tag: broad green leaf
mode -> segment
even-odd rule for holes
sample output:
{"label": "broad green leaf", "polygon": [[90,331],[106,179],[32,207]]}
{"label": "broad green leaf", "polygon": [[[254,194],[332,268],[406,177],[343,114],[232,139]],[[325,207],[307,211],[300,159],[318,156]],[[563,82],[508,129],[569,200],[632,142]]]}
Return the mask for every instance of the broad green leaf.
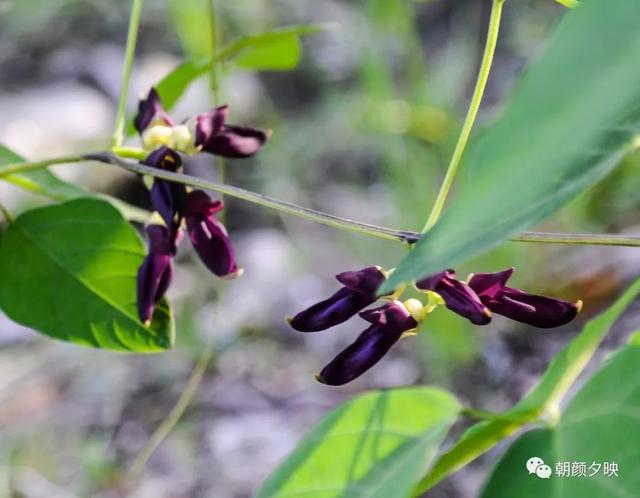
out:
{"label": "broad green leaf", "polygon": [[534,421],[545,412],[552,414],[557,413],[560,402],[589,361],[604,337],[616,320],[640,292],[640,280],[638,280],[604,313],[587,324],[582,332],[569,343],[552,361],[538,384],[512,408],[502,414],[500,419],[481,422],[468,429],[454,446],[440,457],[431,470],[416,488],[416,496],[431,488],[446,476],[456,471],[488,450],[501,440],[514,432],[527,423]]}
{"label": "broad green leaf", "polygon": [[[218,64],[222,62],[235,62],[242,66],[259,70],[277,69],[275,70],[290,69],[296,66],[300,59],[300,37],[335,28],[334,24],[309,24],[311,25],[293,26],[263,33],[238,38],[219,51],[212,59],[202,58],[184,61],[164,77],[156,86],[164,105],[167,110],[171,109],[183,94],[191,83],[211,69],[212,64]],[[278,56],[283,57],[282,61],[274,60]],[[260,57],[265,57],[264,62],[259,61]]]}
{"label": "broad green leaf", "polygon": [[[541,498],[571,498],[578,497],[601,498],[629,498],[636,497],[640,488],[640,473],[636,470],[640,459],[640,376],[637,369],[640,364],[640,347],[628,346],[609,360],[582,388],[568,406],[555,426],[529,431],[518,438],[504,455],[493,471],[482,494],[482,498]],[[588,476],[561,477],[556,472],[556,465],[563,462],[584,462]],[[548,480],[527,472],[526,461],[533,457],[539,457],[552,468],[553,474]],[[604,475],[604,462],[615,462],[618,466],[618,477]],[[597,473],[590,477],[597,467],[588,468],[594,463],[602,465]]]}
{"label": "broad green leaf", "polygon": [[162,301],[156,309],[152,324],[148,327],[139,322],[136,310],[136,274],[145,254],[143,244],[135,231],[114,207],[106,201],[89,198],[80,198],[59,204],[31,210],[24,213],[3,233],[0,244],[0,308],[13,320],[51,337],[87,346],[118,351],[129,351],[143,353],[160,352],[171,347],[174,339],[173,320],[169,303]]}
{"label": "broad green leaf", "polygon": [[299,496],[310,498],[366,497],[371,498],[401,498],[407,496],[421,474],[430,464],[442,440],[457,417],[460,407],[451,394],[440,389],[423,387],[412,387],[365,394],[341,405],[320,422],[258,491],[257,498],[281,498]]}
{"label": "broad green leaf", "polygon": [[382,289],[381,294],[403,282],[422,277],[483,253],[553,213],[576,195],[594,184],[613,168],[631,147],[633,134],[640,128],[640,32],[636,24],[640,16],[640,3],[626,0],[590,0],[566,14],[542,58],[525,72],[502,116],[468,151],[459,188],[451,207],[433,229],[426,233],[401,263]]}
{"label": "broad green leaf", "polygon": [[93,194],[71,183],[65,182],[47,169],[33,170],[22,173],[3,176],[3,166],[25,161],[25,159],[8,148],[0,144],[0,179],[29,191],[56,200],[68,200],[80,197],[94,196],[108,201],[121,212],[127,220],[142,223],[148,221],[151,213],[106,194]]}
{"label": "broad green leaf", "polygon": [[[49,197],[56,200],[64,200],[87,195],[86,191],[70,183],[63,181],[53,173],[47,169],[40,169],[1,177],[4,181],[8,182],[35,193]],[[26,161],[25,159],[8,148],[0,144],[0,174],[4,165]]]}

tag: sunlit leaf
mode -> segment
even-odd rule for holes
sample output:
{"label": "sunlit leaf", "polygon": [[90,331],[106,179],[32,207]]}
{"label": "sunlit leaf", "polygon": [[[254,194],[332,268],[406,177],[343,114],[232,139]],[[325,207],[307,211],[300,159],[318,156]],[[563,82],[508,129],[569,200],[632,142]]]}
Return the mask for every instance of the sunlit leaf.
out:
{"label": "sunlit leaf", "polygon": [[580,4],[579,0],[557,0],[555,1],[566,7],[571,8],[575,8]]}
{"label": "sunlit leaf", "polygon": [[[551,427],[533,430],[522,435],[508,450],[496,466],[482,494],[482,498],[510,498],[516,496],[520,498],[569,498],[585,496],[591,498],[629,498],[637,496],[640,485],[640,473],[636,471],[640,456],[640,433],[637,429],[640,421],[640,376],[637,371],[640,360],[640,346],[628,346],[612,358],[586,383],[569,404],[557,423]],[[533,457],[539,457],[551,468],[554,473],[548,480],[527,472],[526,462]],[[584,462],[586,476],[571,476],[573,462]],[[563,478],[555,472],[558,463],[569,462],[569,475]],[[617,464],[617,476],[605,474],[604,462]]]}
{"label": "sunlit leaf", "polygon": [[268,71],[290,70],[295,68],[299,64],[302,54],[302,44],[298,36],[289,36],[245,51],[236,58],[234,62],[237,66],[253,70]]}
{"label": "sunlit leaf", "polygon": [[264,484],[257,493],[258,498],[301,496],[312,498],[366,497],[371,498],[406,497],[422,472],[430,465],[439,445],[457,416],[460,406],[450,393],[436,388],[413,387],[370,393],[356,398],[341,405],[321,421],[304,439],[296,449]]}
{"label": "sunlit leaf", "polygon": [[8,148],[0,144],[0,179],[14,185],[39,195],[55,200],[68,200],[80,197],[93,196],[107,200],[118,209],[127,220],[142,223],[147,221],[152,213],[106,194],[99,194],[91,193],[76,185],[63,180],[47,169],[43,169],[28,171],[21,173],[2,176],[3,168],[12,164],[25,161],[25,159]]}
{"label": "sunlit leaf", "polygon": [[311,24],[306,25],[283,28],[259,34],[240,37],[233,41],[223,48],[211,59],[204,58],[184,61],[162,79],[156,86],[166,109],[171,109],[193,81],[208,72],[213,64],[224,62],[233,62],[243,67],[259,70],[275,70],[292,69],[298,64],[301,54],[300,37],[336,28],[334,24]]}
{"label": "sunlit leaf", "polygon": [[626,0],[591,0],[565,15],[543,57],[525,72],[502,116],[468,151],[460,185],[450,208],[399,265],[381,292],[385,292],[402,282],[422,277],[483,253],[553,213],[576,195],[591,186],[613,169],[631,146],[633,136],[640,126],[640,30],[636,27],[640,14],[640,3]]}
{"label": "sunlit leaf", "polygon": [[580,334],[571,341],[552,361],[538,384],[512,408],[501,415],[502,419],[482,422],[472,426],[454,446],[440,457],[431,470],[416,488],[415,497],[419,495],[439,482],[443,478],[459,469],[529,422],[533,421],[546,411],[557,412],[557,406],[589,361],[604,337],[617,319],[640,292],[640,280],[632,285],[605,313],[589,322]]}
{"label": "sunlit leaf", "polygon": [[168,5],[169,9],[168,13],[175,27],[175,32],[187,57],[210,57],[214,48],[212,42],[214,38],[211,28],[213,20],[210,16],[214,14],[206,4],[212,0],[169,0]]}
{"label": "sunlit leaf", "polygon": [[[1,177],[2,180],[38,194],[46,196],[58,200],[65,200],[80,196],[86,196],[87,192],[73,184],[64,181],[47,169],[39,169],[5,176]],[[0,174],[4,166],[11,164],[25,161],[25,159],[8,148],[0,144]]]}
{"label": "sunlit leaf", "polygon": [[158,305],[151,325],[147,327],[138,321],[136,307],[136,274],[146,252],[137,233],[113,206],[106,201],[88,198],[80,198],[59,204],[31,210],[22,214],[3,232],[0,243],[0,308],[13,320],[48,336],[86,346],[119,351],[130,351],[142,353],[159,352],[172,347],[174,334],[171,310],[166,300]]}

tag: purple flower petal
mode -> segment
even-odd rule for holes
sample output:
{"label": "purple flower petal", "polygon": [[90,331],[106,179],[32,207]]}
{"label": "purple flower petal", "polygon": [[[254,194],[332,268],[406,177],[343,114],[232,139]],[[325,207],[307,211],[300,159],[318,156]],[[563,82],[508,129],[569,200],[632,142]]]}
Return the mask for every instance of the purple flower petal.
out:
{"label": "purple flower petal", "polygon": [[345,287],[342,287],[329,298],[314,305],[299,313],[289,320],[290,325],[296,330],[303,332],[315,332],[324,330],[344,322],[375,301],[375,297],[369,297]]}
{"label": "purple flower petal", "polygon": [[360,313],[360,317],[374,325],[378,325],[393,329],[399,329],[403,331],[415,328],[419,325],[403,304],[398,301],[391,301],[378,308],[364,311]]}
{"label": "purple flower petal", "polygon": [[572,303],[544,296],[525,293],[516,289],[505,288],[498,299],[488,304],[491,310],[508,318],[540,328],[553,328],[567,324],[575,318],[580,310],[582,303]]}
{"label": "purple flower petal", "polygon": [[156,168],[168,171],[175,172],[179,171],[182,165],[182,162],[179,154],[170,148],[165,146],[162,146],[151,152],[142,162],[144,164]]}
{"label": "purple flower petal", "polygon": [[180,226],[186,195],[186,190],[184,185],[178,184],[160,179],[155,179],[150,192],[152,205],[155,211],[159,213],[168,227],[176,231]]}
{"label": "purple flower petal", "polygon": [[371,297],[375,297],[380,286],[386,278],[385,274],[380,267],[372,266],[356,271],[347,271],[336,275],[336,279],[347,288]]}
{"label": "purple flower petal", "polygon": [[505,286],[508,280],[514,272],[514,268],[510,268],[501,272],[476,274],[469,280],[469,285],[479,296],[482,301],[491,311],[517,321],[541,328],[551,328],[564,325],[574,319],[581,307],[581,302],[572,303],[548,297],[531,294]]}
{"label": "purple flower petal", "polygon": [[173,126],[173,121],[163,108],[160,98],[155,88],[151,88],[147,98],[139,101],[138,113],[134,119],[134,125],[137,131],[141,133],[153,122],[157,120],[162,122],[168,126]]}
{"label": "purple flower petal", "polygon": [[487,325],[491,320],[491,312],[469,285],[456,279],[454,270],[446,270],[421,280],[415,284],[419,290],[432,291],[440,295],[445,302],[446,307],[452,311],[466,318],[476,325]]}
{"label": "purple flower petal", "polygon": [[[154,179],[150,194],[153,207],[161,216],[170,229],[175,230],[179,228],[184,211],[187,193],[185,185],[156,178]],[[152,152],[142,163],[160,169],[176,172],[181,169],[181,160],[179,155],[174,151],[167,147],[160,147]]]}
{"label": "purple flower petal", "polygon": [[500,272],[490,273],[477,273],[472,276],[468,283],[469,285],[481,299],[492,299],[500,293],[506,286],[507,282],[516,269],[512,267]]}
{"label": "purple flower petal", "polygon": [[217,134],[221,131],[226,121],[228,113],[228,106],[224,105],[216,108],[208,112],[200,114],[196,117],[195,140],[195,146],[203,146]]}
{"label": "purple flower petal", "polygon": [[400,338],[404,332],[417,327],[417,323],[400,302],[395,301],[386,304],[380,308],[361,313],[362,317],[374,323],[367,329],[349,346],[324,367],[316,379],[327,385],[337,386],[345,384],[360,376],[378,362]]}
{"label": "purple flower petal", "polygon": [[240,271],[237,265],[233,248],[224,225],[217,220],[214,215],[223,208],[222,202],[211,200],[207,194],[202,191],[193,191],[188,194],[186,203],[185,216],[187,230],[193,246],[200,258],[207,268],[219,277],[232,278],[238,275]]}
{"label": "purple flower petal", "polygon": [[265,144],[268,139],[268,133],[262,130],[253,128],[224,125],[219,132],[212,135],[205,141],[196,145],[202,145],[202,150],[212,154],[230,158],[245,158],[253,155]]}
{"label": "purple flower petal", "polygon": [[299,313],[288,321],[294,329],[303,332],[314,332],[324,330],[344,322],[377,300],[377,289],[386,277],[379,267],[372,266],[356,271],[348,271],[336,275],[336,279],[344,286],[327,299],[320,302]]}
{"label": "purple flower petal", "polygon": [[173,270],[172,260],[177,242],[178,234],[171,231],[160,225],[151,225],[146,228],[148,234],[150,247],[149,252],[138,272],[137,279],[137,307],[140,320],[144,323],[148,323],[151,319],[155,305],[165,294],[172,280]]}

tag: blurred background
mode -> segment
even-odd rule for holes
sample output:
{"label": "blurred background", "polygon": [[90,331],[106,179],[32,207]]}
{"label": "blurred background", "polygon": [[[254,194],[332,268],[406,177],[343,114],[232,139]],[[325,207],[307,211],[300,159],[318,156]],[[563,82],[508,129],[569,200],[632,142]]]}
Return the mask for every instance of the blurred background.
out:
{"label": "blurred background", "polygon": [[[50,340],[0,317],[0,496],[61,498],[72,497],[248,497],[320,417],[340,402],[366,389],[424,383],[448,387],[466,404],[489,410],[505,409],[532,387],[552,356],[577,332],[584,320],[603,309],[640,270],[640,253],[631,249],[566,247],[510,243],[458,269],[459,275],[516,266],[515,286],[585,303],[581,319],[560,330],[542,331],[497,318],[488,327],[477,328],[449,312],[436,310],[418,337],[404,340],[374,369],[346,387],[332,388],[316,383],[313,375],[366,326],[359,318],[324,333],[303,335],[288,328],[284,318],[336,291],[335,273],[377,264],[390,269],[405,253],[401,245],[334,230],[227,199],[226,220],[245,276],[223,286],[203,268],[186,243],[179,254],[176,281],[169,293],[177,313],[177,346],[173,352],[151,356],[132,356],[91,350]],[[420,230],[437,191],[466,110],[482,50],[490,6],[490,0],[239,0],[216,2],[221,41],[292,25],[330,21],[339,28],[304,37],[302,61],[293,70],[256,72],[227,64],[219,76],[221,101],[230,105],[230,122],[273,129],[273,138],[254,159],[227,161],[226,182],[342,216],[403,229]],[[119,89],[130,2],[122,0],[0,0],[0,142],[30,159],[103,149],[110,139]],[[203,28],[203,0],[146,1],[129,97],[130,117],[137,99],[186,57],[199,57],[211,50]],[[539,55],[565,9],[551,0],[512,0],[506,4],[503,29],[477,132],[498,115],[523,67]],[[635,233],[640,222],[640,155],[628,157],[614,174],[540,226],[539,230]],[[139,178],[112,167],[91,163],[56,167],[59,176],[148,209],[148,196]],[[181,395],[202,351],[213,344],[214,352],[197,392],[178,424],[153,453],[136,488],[126,490],[126,474]],[[430,491],[428,497],[466,498],[475,496],[501,446]],[[191,86],[172,113],[179,120],[206,110],[213,101],[205,78]],[[15,212],[50,201],[0,183],[1,202]],[[209,156],[189,159],[186,171],[215,181],[217,169]],[[637,324],[629,314],[608,339],[609,345],[619,342]]]}

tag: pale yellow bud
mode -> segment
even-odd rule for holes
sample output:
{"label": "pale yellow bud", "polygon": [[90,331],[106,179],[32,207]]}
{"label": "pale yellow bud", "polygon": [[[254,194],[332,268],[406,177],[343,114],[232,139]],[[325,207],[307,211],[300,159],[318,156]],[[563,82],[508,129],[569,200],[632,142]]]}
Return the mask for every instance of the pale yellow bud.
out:
{"label": "pale yellow bud", "polygon": [[195,145],[195,137],[194,131],[188,126],[184,124],[173,126],[172,131],[172,142],[171,147],[174,149],[189,155],[194,155],[198,152],[198,148]]}
{"label": "pale yellow bud", "polygon": [[404,307],[410,314],[414,320],[419,323],[425,320],[427,313],[424,306],[422,302],[417,299],[412,299],[407,300],[403,302]]}
{"label": "pale yellow bud", "polygon": [[173,131],[171,127],[164,125],[153,125],[144,130],[141,137],[144,150],[154,150],[161,146],[171,146],[173,134]]}

